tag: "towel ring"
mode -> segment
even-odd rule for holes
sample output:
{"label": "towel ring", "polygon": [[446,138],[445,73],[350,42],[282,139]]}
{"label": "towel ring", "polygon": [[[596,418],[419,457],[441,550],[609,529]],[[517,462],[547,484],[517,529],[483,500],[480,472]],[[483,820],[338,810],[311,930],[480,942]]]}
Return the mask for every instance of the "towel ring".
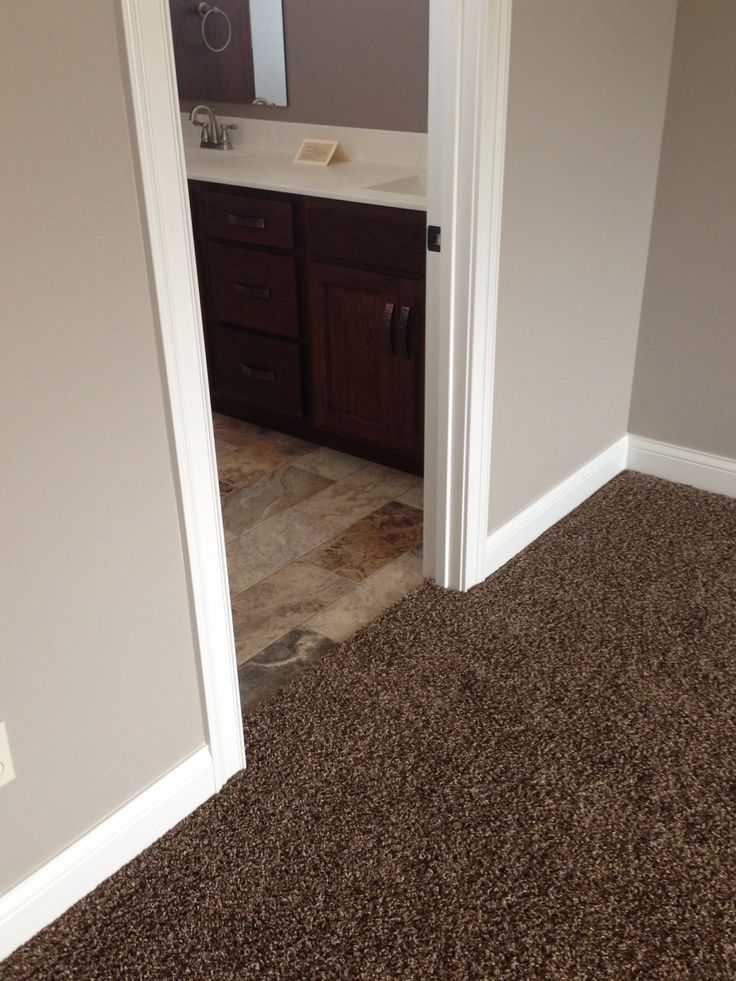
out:
{"label": "towel ring", "polygon": [[[225,50],[230,44],[232,37],[232,33],[231,24],[228,15],[220,8],[205,2],[200,2],[197,9],[202,19],[201,24],[201,32],[203,41],[206,47],[211,51],[215,53],[219,53]],[[227,25],[227,39],[221,47],[215,47],[211,45],[207,39],[206,32],[206,26],[207,20],[211,14],[219,14],[224,18]]]}

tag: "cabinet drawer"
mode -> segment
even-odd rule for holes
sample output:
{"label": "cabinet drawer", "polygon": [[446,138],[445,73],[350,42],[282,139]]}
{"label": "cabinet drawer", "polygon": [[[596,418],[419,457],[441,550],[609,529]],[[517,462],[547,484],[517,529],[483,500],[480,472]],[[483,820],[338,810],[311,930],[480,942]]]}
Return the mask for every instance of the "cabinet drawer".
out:
{"label": "cabinet drawer", "polygon": [[291,250],[294,246],[294,228],[292,206],[289,201],[274,201],[244,194],[220,193],[205,189],[203,193],[203,208],[206,231],[209,236],[255,245]]}
{"label": "cabinet drawer", "polygon": [[208,247],[212,310],[216,319],[241,326],[294,337],[299,336],[296,270],[294,258],[210,242]]}
{"label": "cabinet drawer", "polygon": [[306,218],[306,238],[308,255],[313,259],[339,261],[391,269],[392,271],[423,275],[425,270],[425,233],[426,217],[424,213],[403,209],[311,198],[305,200]]}
{"label": "cabinet drawer", "polygon": [[262,337],[220,324],[209,333],[209,357],[210,383],[213,395],[235,400],[245,405],[259,409],[299,418],[303,416],[299,348],[293,343]]}

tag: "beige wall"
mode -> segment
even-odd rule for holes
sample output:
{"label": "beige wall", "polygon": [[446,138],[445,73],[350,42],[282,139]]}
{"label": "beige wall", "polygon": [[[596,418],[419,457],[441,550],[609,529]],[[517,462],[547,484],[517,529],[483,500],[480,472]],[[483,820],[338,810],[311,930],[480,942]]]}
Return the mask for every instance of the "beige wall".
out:
{"label": "beige wall", "polygon": [[[416,132],[427,132],[428,21],[429,0],[292,0],[283,0],[288,100],[288,107],[279,109],[215,103],[216,108],[229,114],[284,121]],[[182,102],[182,108],[188,110],[192,103]]]}
{"label": "beige wall", "polygon": [[0,607],[0,718],[6,721],[18,777],[0,790],[1,852],[0,893],[25,876],[204,743],[204,729],[156,340],[127,124],[113,0],[75,0],[74,5],[27,0],[5,5],[0,34],[0,70],[6,125],[0,147],[2,162],[2,355],[0,359],[0,455],[2,475]]}
{"label": "beige wall", "polygon": [[731,0],[680,0],[670,88],[629,426],[631,433],[736,459],[736,140],[736,4]]}
{"label": "beige wall", "polygon": [[675,14],[675,0],[514,0],[493,431],[490,531],[497,528],[626,432],[629,403],[666,96]]}

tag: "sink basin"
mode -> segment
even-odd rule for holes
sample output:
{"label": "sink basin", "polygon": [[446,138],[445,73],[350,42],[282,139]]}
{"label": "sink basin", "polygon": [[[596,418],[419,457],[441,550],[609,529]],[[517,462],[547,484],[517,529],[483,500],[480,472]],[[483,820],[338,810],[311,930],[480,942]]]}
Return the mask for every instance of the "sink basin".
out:
{"label": "sink basin", "polygon": [[368,186],[369,190],[383,191],[391,193],[421,196],[426,195],[426,180],[424,176],[420,175],[413,175],[396,179]]}

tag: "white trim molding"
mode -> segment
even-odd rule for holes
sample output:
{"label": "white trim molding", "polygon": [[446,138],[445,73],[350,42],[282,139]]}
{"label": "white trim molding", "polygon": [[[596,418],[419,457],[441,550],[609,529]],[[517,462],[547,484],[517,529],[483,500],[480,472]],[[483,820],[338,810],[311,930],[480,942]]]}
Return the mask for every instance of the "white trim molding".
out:
{"label": "white trim molding", "polygon": [[0,961],[6,957],[173,827],[215,792],[214,765],[209,749],[203,747],[126,804],[0,898]]}
{"label": "white trim molding", "polygon": [[183,531],[198,644],[209,741],[217,789],[246,764],[227,572],[197,280],[181,132],[168,1],[164,0],[121,0],[121,6],[147,238],[152,268],[180,490]]}
{"label": "white trim molding", "polygon": [[582,503],[615,476],[623,471],[627,465],[628,437],[624,436],[588,462],[489,536],[487,540],[485,560],[485,576],[490,575],[524,549],[534,540]]}
{"label": "white trim molding", "polygon": [[633,470],[679,483],[690,485],[699,489],[736,498],[736,460],[657,441],[629,434],[628,467]]}
{"label": "white trim molding", "polygon": [[427,521],[425,525],[425,573],[442,585],[465,590],[485,577],[484,551],[489,499],[493,379],[497,307],[512,0],[430,0],[430,54],[428,164],[428,223],[442,227],[442,252],[427,254],[427,330],[425,486]]}

